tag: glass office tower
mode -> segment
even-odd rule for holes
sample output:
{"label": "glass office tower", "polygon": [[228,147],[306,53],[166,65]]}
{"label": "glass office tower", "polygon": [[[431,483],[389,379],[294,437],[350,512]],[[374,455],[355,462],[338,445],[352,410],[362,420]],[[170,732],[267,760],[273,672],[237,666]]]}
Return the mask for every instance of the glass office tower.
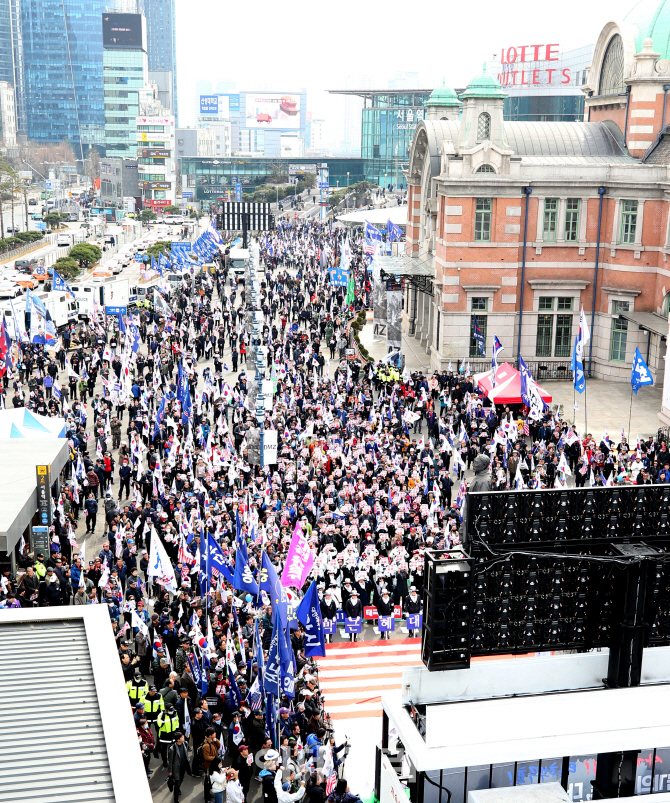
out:
{"label": "glass office tower", "polygon": [[410,90],[384,90],[330,90],[330,94],[355,95],[363,98],[361,141],[361,156],[364,160],[366,180],[381,187],[398,186],[404,183],[403,169],[408,166],[409,150],[417,123],[425,117],[424,105],[430,96],[432,90],[426,89]]}
{"label": "glass office tower", "polygon": [[102,39],[101,16],[109,0],[21,0],[21,21],[23,48],[27,128],[28,138],[39,142],[58,142],[70,139],[78,157],[82,158],[87,145],[101,143],[104,126],[104,114],[102,68]]}
{"label": "glass office tower", "polygon": [[140,113],[140,92],[148,82],[148,62],[146,50],[146,21],[142,14],[108,13],[102,15],[103,33],[104,116],[105,124],[105,149],[107,157],[137,158],[137,118]]}
{"label": "glass office tower", "polygon": [[170,71],[172,78],[172,112],[175,118],[175,125],[178,125],[177,80],[175,0],[140,0],[139,6],[146,19],[148,67],[149,71]]}

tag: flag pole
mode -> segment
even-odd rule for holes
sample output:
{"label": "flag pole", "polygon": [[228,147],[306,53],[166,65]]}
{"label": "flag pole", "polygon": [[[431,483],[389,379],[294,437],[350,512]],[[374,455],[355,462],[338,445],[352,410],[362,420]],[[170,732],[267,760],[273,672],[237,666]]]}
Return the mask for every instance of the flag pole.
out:
{"label": "flag pole", "polygon": [[630,434],[632,414],[633,391],[633,385],[631,381],[630,403],[629,412],[628,440],[630,446]]}

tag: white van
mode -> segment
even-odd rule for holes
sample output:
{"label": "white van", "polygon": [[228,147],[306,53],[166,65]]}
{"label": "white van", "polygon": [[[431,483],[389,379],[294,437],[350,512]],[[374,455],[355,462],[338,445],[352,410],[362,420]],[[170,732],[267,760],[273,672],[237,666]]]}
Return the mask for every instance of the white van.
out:
{"label": "white van", "polygon": [[182,225],[184,222],[184,216],[180,214],[171,214],[164,216],[162,222],[173,225]]}

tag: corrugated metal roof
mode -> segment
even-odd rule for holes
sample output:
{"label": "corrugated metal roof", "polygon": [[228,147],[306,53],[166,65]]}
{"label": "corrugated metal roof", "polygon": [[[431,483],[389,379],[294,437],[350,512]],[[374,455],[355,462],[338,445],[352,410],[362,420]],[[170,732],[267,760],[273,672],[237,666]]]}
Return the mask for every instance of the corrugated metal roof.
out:
{"label": "corrugated metal roof", "polygon": [[110,767],[103,731],[87,637],[83,619],[6,624],[0,630],[0,666],[4,667],[3,678],[3,705],[0,721],[0,803],[14,803],[19,800],[34,803],[90,803],[115,800]]}

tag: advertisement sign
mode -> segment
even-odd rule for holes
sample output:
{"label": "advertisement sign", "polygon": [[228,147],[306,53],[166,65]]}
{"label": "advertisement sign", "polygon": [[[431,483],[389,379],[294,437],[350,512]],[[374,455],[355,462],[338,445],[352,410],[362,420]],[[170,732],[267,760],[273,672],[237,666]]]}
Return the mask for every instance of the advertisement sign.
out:
{"label": "advertisement sign", "polygon": [[541,44],[510,46],[502,48],[500,67],[501,71],[497,76],[500,83],[504,86],[530,87],[535,86],[557,86],[570,84],[572,80],[572,73],[569,67],[563,68],[561,60],[559,44]]}
{"label": "advertisement sign", "polygon": [[289,177],[294,177],[299,174],[306,173],[310,173],[317,174],[317,165],[314,163],[299,163],[297,164],[293,163],[288,165],[288,173]]}
{"label": "advertisement sign", "polygon": [[[49,550],[50,546],[48,531],[48,526],[36,526],[34,525],[31,527],[32,531],[32,538],[35,555],[41,554],[46,557],[50,554]],[[37,592],[35,592],[35,597],[37,596]]]}
{"label": "advertisement sign", "polygon": [[141,142],[169,142],[171,139],[171,133],[149,132],[137,132],[136,137],[136,141]]}
{"label": "advertisement sign", "polygon": [[245,124],[247,128],[267,128],[296,130],[300,128],[300,95],[294,94],[284,94],[246,93],[246,113]]}
{"label": "advertisement sign", "polygon": [[241,184],[237,182],[235,190],[236,196],[236,202],[241,202]]}
{"label": "advertisement sign", "polygon": [[185,199],[191,199],[195,196],[193,191],[188,191],[184,190],[183,192],[182,190],[182,198]]}
{"label": "advertisement sign", "polygon": [[230,114],[229,95],[214,94],[216,95],[200,95],[200,114],[216,116],[228,118]]}
{"label": "advertisement sign", "polygon": [[48,526],[52,523],[51,500],[51,488],[50,465],[36,465],[37,498],[39,522],[41,526]]}
{"label": "advertisement sign", "polygon": [[144,189],[171,189],[171,182],[152,181],[144,182],[140,182],[140,186]]}
{"label": "advertisement sign", "polygon": [[141,14],[117,13],[107,13],[102,16],[103,47],[107,49],[143,49],[143,27]]}
{"label": "advertisement sign", "polygon": [[169,157],[171,153],[169,149],[138,149],[138,156],[146,158],[165,158]]}

